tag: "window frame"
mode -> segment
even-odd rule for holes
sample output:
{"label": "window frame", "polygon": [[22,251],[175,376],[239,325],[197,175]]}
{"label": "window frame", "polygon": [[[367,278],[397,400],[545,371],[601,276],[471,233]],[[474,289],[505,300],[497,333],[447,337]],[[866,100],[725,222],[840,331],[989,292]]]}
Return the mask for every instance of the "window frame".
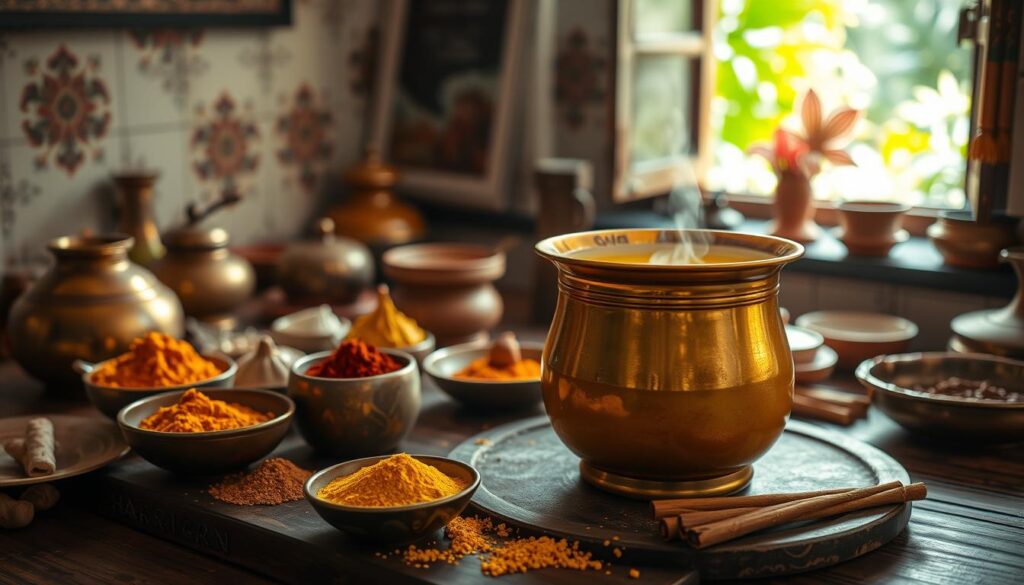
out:
{"label": "window frame", "polygon": [[[665,194],[678,182],[681,168],[692,167],[697,184],[701,183],[712,158],[709,144],[711,129],[710,107],[714,85],[714,65],[712,40],[718,0],[691,0],[691,17],[694,28],[687,32],[653,35],[647,40],[634,39],[634,17],[637,0],[617,0],[613,5],[616,57],[614,69],[614,136],[612,202],[618,204]],[[636,57],[641,56],[671,55],[686,58],[691,64],[690,79],[694,81],[691,85],[688,117],[690,135],[691,155],[632,165],[629,141],[632,112],[632,90]]]}
{"label": "window frame", "polygon": [[[711,103],[715,88],[715,62],[713,54],[713,35],[719,0],[692,0],[693,22],[700,24],[705,53],[691,57],[700,62],[700,76],[691,91],[692,119],[698,122],[691,128],[696,147],[696,157],[690,157],[701,192],[705,196],[720,194],[727,196],[732,207],[752,218],[769,219],[773,216],[773,200],[771,196],[744,193],[712,192],[705,188],[704,178],[712,163]],[[614,111],[615,115],[613,203],[619,204],[667,194],[674,183],[668,177],[675,178],[676,165],[670,165],[645,174],[652,188],[632,191],[626,187],[632,176],[629,165],[628,124],[631,111],[623,105],[622,95],[626,96],[625,105],[629,107],[629,85],[632,80],[633,38],[632,10],[637,0],[617,0],[614,4],[616,60],[614,71]],[[987,49],[987,7],[990,0],[980,0],[982,17],[973,33],[955,41],[969,40],[973,43],[971,95],[970,136],[974,136],[979,114],[979,100],[975,98],[981,91],[981,68]],[[946,208],[915,206],[904,217],[904,228],[914,235],[921,236]],[[837,205],[831,201],[815,200],[815,221],[824,226],[838,226],[839,220]],[[964,183],[967,207],[974,207],[977,191],[977,165],[966,159]],[[968,10],[971,3],[965,2],[961,10]]]}

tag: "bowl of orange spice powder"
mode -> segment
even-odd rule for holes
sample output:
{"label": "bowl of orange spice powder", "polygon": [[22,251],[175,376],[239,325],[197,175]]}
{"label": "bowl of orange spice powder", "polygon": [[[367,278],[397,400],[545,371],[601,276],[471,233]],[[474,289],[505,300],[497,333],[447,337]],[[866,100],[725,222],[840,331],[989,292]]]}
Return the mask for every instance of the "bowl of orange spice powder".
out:
{"label": "bowl of orange spice powder", "polygon": [[511,332],[500,334],[492,343],[474,343],[452,346],[433,352],[423,362],[423,368],[440,388],[457,401],[470,408],[483,411],[509,411],[536,408],[542,401],[542,391],[540,381],[540,362],[544,344],[531,342],[519,342]]}
{"label": "bowl of orange spice powder", "polygon": [[287,434],[295,409],[294,403],[286,396],[274,391],[251,389],[192,389],[181,392],[169,392],[141,399],[125,407],[118,413],[117,422],[129,446],[142,457],[154,465],[179,474],[202,475],[217,474],[239,469],[268,455]]}
{"label": "bowl of orange spice powder", "polygon": [[94,406],[109,418],[114,419],[122,408],[135,401],[148,396],[171,391],[179,391],[194,387],[231,387],[237,370],[235,361],[223,354],[201,355],[187,342],[154,331],[133,341],[128,352],[114,358],[95,364],[79,360],[74,363],[75,369],[81,373],[87,396]]}
{"label": "bowl of orange spice powder", "polygon": [[363,458],[334,465],[311,475],[304,487],[305,497],[325,521],[359,540],[380,543],[396,543],[412,541],[434,532],[459,515],[468,505],[480,482],[479,473],[470,465],[448,458],[400,453],[395,455]]}

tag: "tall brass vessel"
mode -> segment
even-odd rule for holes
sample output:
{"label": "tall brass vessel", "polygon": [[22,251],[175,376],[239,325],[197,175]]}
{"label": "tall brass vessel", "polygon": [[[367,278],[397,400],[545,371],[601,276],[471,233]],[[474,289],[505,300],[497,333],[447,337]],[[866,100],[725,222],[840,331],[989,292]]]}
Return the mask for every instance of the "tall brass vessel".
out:
{"label": "tall brass vessel", "polygon": [[72,362],[77,359],[98,363],[126,351],[132,340],[150,331],[159,331],[178,338],[184,334],[182,305],[172,291],[162,284],[147,270],[131,262],[127,256],[134,239],[120,233],[103,236],[58,238],[48,245],[56,263],[17,300],[11,310],[9,329],[13,358],[32,375],[48,383],[53,389],[81,390],[81,375],[72,370]]}
{"label": "tall brass vessel", "polygon": [[[593,231],[552,237],[537,244],[536,251],[558,267],[559,298],[543,356],[542,383],[546,408],[558,437],[581,458],[581,476],[602,489],[638,498],[723,494],[742,489],[752,477],[752,463],[769,449],[783,431],[792,403],[794,367],[779,310],[777,296],[780,268],[802,256],[803,246],[778,237],[718,231],[636,230]],[[701,264],[652,264],[646,259],[653,250],[671,250],[683,234],[703,238],[710,247]]]}

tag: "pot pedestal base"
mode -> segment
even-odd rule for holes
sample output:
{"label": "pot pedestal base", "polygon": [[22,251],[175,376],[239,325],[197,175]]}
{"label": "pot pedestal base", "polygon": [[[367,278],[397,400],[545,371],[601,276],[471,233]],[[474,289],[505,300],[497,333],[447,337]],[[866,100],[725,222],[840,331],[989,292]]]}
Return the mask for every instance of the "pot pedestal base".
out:
{"label": "pot pedestal base", "polygon": [[636,478],[604,471],[592,466],[584,461],[580,461],[580,476],[588,483],[602,490],[633,498],[646,500],[663,498],[698,497],[727,495],[738,491],[746,487],[753,477],[753,466],[747,466],[733,473],[718,477],[700,480],[682,481],[662,481]]}

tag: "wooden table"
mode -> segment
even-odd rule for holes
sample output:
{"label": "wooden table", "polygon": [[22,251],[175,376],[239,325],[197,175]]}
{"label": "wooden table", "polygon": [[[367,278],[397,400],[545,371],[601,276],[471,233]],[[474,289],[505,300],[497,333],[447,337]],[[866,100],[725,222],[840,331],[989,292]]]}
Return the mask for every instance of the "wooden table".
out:
{"label": "wooden table", "polygon": [[[819,423],[875,445],[902,462],[914,480],[928,483],[929,499],[915,504],[909,528],[891,543],[856,560],[814,572],[768,582],[858,584],[889,582],[940,583],[994,583],[1017,584],[1024,582],[1024,450],[1021,446],[977,449],[932,444],[908,434],[876,410],[867,419],[847,428]],[[269,583],[264,577],[128,528],[94,514],[89,503],[71,493],[57,509],[40,515],[30,527],[17,531],[0,531],[0,583],[143,582],[180,583]],[[404,447],[411,451],[443,454],[465,438],[509,419],[476,416],[457,407],[428,382],[425,386],[424,406],[418,425]],[[46,398],[40,385],[29,379],[10,362],[0,365],[0,412],[4,416],[42,412],[93,413],[92,408],[79,402]],[[545,571],[502,578],[501,583],[615,583],[623,579],[566,571]],[[490,583],[490,579],[481,575],[476,561],[468,558],[446,581]],[[680,573],[641,567],[641,582],[678,584]],[[388,583],[412,571],[396,562],[377,566],[375,580]]]}

